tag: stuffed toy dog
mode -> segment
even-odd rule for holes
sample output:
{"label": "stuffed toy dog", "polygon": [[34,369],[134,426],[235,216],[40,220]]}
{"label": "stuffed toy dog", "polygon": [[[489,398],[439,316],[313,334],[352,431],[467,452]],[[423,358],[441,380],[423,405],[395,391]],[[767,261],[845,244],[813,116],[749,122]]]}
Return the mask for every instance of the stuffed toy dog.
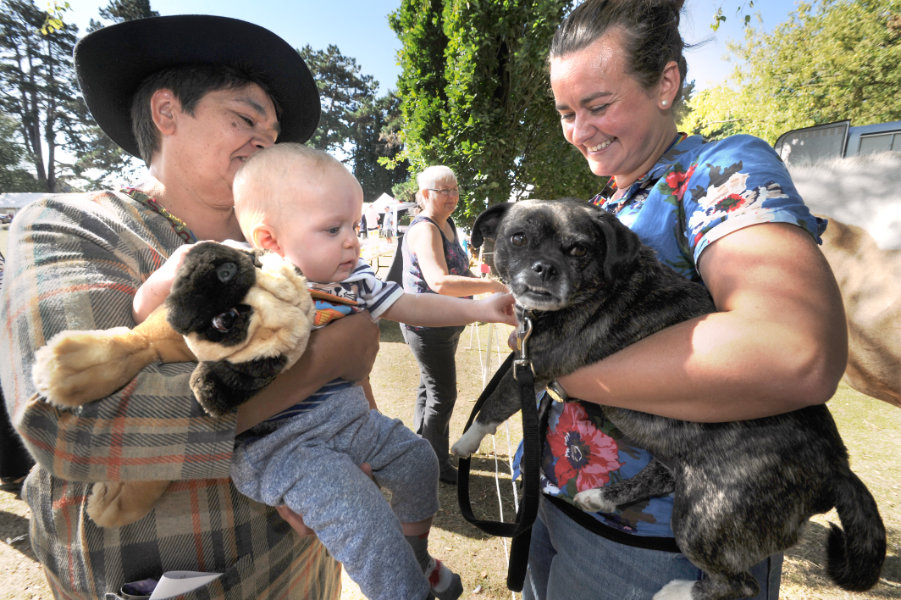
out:
{"label": "stuffed toy dog", "polygon": [[[142,323],[133,328],[119,327],[106,330],[60,332],[36,352],[32,377],[38,391],[53,405],[65,408],[76,407],[111,394],[129,382],[145,366],[153,362],[199,361],[190,378],[191,389],[204,410],[213,415],[222,415],[240,405],[298,360],[306,347],[314,318],[314,306],[304,278],[291,263],[272,253],[246,250],[212,242],[201,242],[188,252],[179,268],[168,299]],[[96,523],[105,527],[121,527],[144,516],[168,486],[168,481],[95,483],[86,511]]]}

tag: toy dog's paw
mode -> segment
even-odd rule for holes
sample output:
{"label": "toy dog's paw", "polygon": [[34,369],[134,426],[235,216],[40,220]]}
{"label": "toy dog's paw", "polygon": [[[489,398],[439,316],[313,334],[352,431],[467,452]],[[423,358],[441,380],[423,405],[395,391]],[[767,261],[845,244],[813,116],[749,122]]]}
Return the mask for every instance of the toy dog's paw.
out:
{"label": "toy dog's paw", "polygon": [[617,505],[606,498],[603,488],[595,488],[577,493],[574,498],[574,502],[582,510],[588,512],[612,512],[616,509]]}
{"label": "toy dog's paw", "polygon": [[482,439],[489,434],[493,434],[496,430],[496,425],[485,425],[476,420],[471,426],[452,447],[451,451],[456,456],[465,458],[469,457],[479,449]]}
{"label": "toy dog's paw", "polygon": [[91,495],[88,500],[87,511],[90,518],[99,526],[109,528],[121,527],[137,521],[149,513],[155,503],[169,485],[169,481],[118,481],[116,482],[99,482],[94,484]]}
{"label": "toy dog's paw", "polygon": [[214,415],[224,415],[243,403],[265,386],[272,382],[283,369],[286,363],[286,357],[282,355],[275,357],[269,357],[241,363],[232,363],[226,360],[216,361],[203,361],[198,364],[190,378],[190,386],[197,400],[208,413]]}
{"label": "toy dog's paw", "polygon": [[124,326],[106,330],[78,331],[62,331],[35,353],[32,378],[38,392],[53,404],[64,407],[79,406],[106,396],[117,390],[130,380],[137,371],[129,373],[128,364],[123,365],[123,341],[128,335],[130,330]]}

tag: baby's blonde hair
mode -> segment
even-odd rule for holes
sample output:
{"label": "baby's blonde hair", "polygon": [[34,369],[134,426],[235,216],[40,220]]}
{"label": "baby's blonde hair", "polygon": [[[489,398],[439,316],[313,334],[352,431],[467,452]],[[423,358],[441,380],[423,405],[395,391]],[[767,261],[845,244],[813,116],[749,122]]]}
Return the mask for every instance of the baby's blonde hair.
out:
{"label": "baby's blonde hair", "polygon": [[247,160],[238,171],[233,182],[234,208],[239,225],[247,241],[252,241],[253,228],[260,224],[277,225],[280,221],[284,210],[300,197],[296,188],[286,189],[288,185],[296,185],[298,174],[303,174],[308,181],[321,177],[333,175],[336,169],[347,176],[353,177],[342,163],[325,152],[302,144],[285,142],[277,144],[259,151]]}

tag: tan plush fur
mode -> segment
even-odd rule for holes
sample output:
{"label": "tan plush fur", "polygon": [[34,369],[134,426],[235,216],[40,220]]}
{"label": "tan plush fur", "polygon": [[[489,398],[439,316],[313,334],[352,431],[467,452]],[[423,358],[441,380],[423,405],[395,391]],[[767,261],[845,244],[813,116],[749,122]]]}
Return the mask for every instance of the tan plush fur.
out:
{"label": "tan plush fur", "polygon": [[[254,309],[245,340],[241,344],[230,346],[204,341],[194,334],[183,336],[174,330],[168,322],[166,305],[161,305],[142,323],[133,328],[121,327],[104,330],[60,332],[37,352],[32,377],[39,393],[51,403],[62,408],[77,407],[114,393],[134,378],[142,368],[154,362],[223,361],[239,363],[263,357],[286,356],[285,369],[294,364],[305,350],[313,324],[314,307],[305,279],[287,262],[273,253],[260,256],[261,268],[256,269],[256,282],[242,301]],[[87,513],[94,522],[103,527],[120,527],[137,521],[148,513],[169,485],[169,481],[130,481],[95,482],[88,500]]]}
{"label": "tan plush fur", "polygon": [[154,362],[174,362],[195,360],[183,337],[172,329],[166,320],[165,306],[160,306],[145,321],[134,328],[120,327],[105,330],[73,331],[61,331],[35,353],[33,380],[39,393],[47,398],[51,403],[61,407],[74,407],[110,395],[136,376],[143,367]]}

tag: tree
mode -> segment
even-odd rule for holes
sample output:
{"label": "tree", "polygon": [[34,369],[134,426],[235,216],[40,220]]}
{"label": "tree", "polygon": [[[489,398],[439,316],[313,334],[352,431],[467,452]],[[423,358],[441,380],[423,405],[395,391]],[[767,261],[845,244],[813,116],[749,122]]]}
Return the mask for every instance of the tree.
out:
{"label": "tree", "polygon": [[[142,169],[143,162],[124,151],[103,132],[96,124],[83,101],[79,101],[75,107],[77,118],[85,124],[82,135],[76,147],[78,157],[75,166],[76,173],[93,187],[120,187],[122,183],[134,179],[136,173]],[[111,0],[107,6],[99,9],[100,21],[91,20],[88,29],[89,33],[108,25],[142,18],[159,16],[158,12],[151,9],[149,0]]]}
{"label": "tree", "polygon": [[776,27],[770,35],[749,28],[743,44],[729,44],[739,66],[726,85],[699,93],[691,103],[692,112],[683,124],[683,128],[714,136],[743,132],[757,135],[772,143],[783,132],[796,128],[847,119],[860,125],[901,119],[901,103],[898,99],[901,78],[901,0],[817,0],[811,3],[800,3],[788,21]]}
{"label": "tree", "polygon": [[453,168],[461,184],[461,220],[471,221],[485,206],[517,197],[591,196],[601,184],[587,169],[583,157],[563,139],[549,90],[546,61],[552,35],[572,3],[552,0],[500,0],[477,2],[466,0],[402,0],[400,8],[389,16],[390,24],[403,43],[398,94],[403,100],[405,156],[417,171],[430,164],[443,163]]}
{"label": "tree", "polygon": [[364,198],[374,200],[384,193],[391,191],[396,184],[401,183],[407,179],[407,161],[394,159],[403,147],[396,130],[397,123],[400,119],[400,99],[393,93],[377,99],[366,99],[362,106],[354,116],[353,122],[352,149],[353,173],[360,182],[364,192]]}
{"label": "tree", "polygon": [[77,96],[71,57],[76,38],[77,28],[67,25],[57,28],[50,28],[46,34],[40,33],[48,18],[47,13],[36,8],[32,0],[5,0],[0,12],[0,87],[3,91],[0,106],[4,114],[12,116],[18,123],[16,137],[22,141],[24,160],[33,168],[40,190],[54,192],[59,190],[64,179],[71,176],[71,167],[58,157],[58,151],[72,146],[80,125],[73,117],[73,99]]}
{"label": "tree", "polygon": [[0,192],[31,192],[40,191],[37,180],[26,170],[22,168],[23,152],[23,146],[14,139],[18,126],[16,122],[4,114],[0,114]]}
{"label": "tree", "polygon": [[355,59],[342,55],[338,47],[330,44],[325,51],[313,49],[307,45],[298,51],[316,80],[322,106],[322,112],[319,125],[308,144],[314,147],[339,156],[343,155],[349,158],[349,150],[346,146],[347,142],[354,134],[354,118],[366,102],[373,102],[379,83],[370,75],[363,75]]}

